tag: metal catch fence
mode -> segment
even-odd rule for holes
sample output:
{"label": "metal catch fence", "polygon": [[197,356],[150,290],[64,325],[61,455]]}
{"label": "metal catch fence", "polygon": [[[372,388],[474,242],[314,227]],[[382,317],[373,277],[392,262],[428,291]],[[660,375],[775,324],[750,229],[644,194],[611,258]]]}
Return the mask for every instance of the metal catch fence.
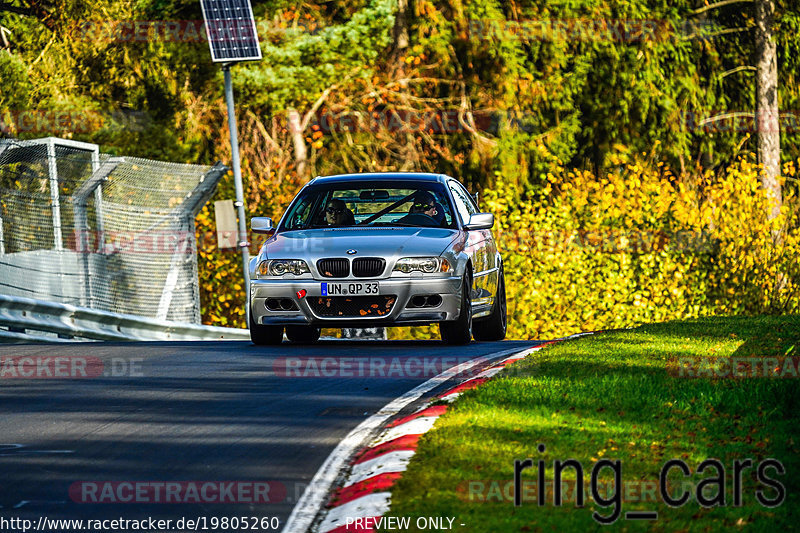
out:
{"label": "metal catch fence", "polygon": [[196,214],[209,199],[227,168],[219,162],[213,166],[169,163],[129,157],[117,157],[100,153],[97,145],[55,138],[25,141],[0,140],[0,294],[72,305],[104,311],[186,323],[200,324],[200,307],[197,268],[197,246],[194,221]]}

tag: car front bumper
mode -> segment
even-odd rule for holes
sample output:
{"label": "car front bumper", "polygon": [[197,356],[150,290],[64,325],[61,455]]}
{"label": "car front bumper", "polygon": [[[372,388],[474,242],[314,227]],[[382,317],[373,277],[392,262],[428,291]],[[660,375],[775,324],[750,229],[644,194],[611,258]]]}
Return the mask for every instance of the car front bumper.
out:
{"label": "car front bumper", "polygon": [[[390,311],[381,316],[352,316],[332,317],[322,316],[314,311],[308,300],[321,297],[321,280],[251,279],[250,310],[255,323],[265,325],[311,325],[319,327],[363,327],[415,325],[428,324],[435,322],[455,320],[460,314],[462,282],[460,277],[446,277],[444,278],[420,278],[348,279],[324,280],[328,282],[347,283],[354,282],[363,283],[376,281],[380,283],[380,296],[394,296],[395,300]],[[408,307],[413,296],[427,296],[440,295],[441,303],[434,307]],[[272,310],[267,307],[267,299],[291,299],[297,310]],[[306,290],[306,296],[301,298],[296,294],[302,290]]]}

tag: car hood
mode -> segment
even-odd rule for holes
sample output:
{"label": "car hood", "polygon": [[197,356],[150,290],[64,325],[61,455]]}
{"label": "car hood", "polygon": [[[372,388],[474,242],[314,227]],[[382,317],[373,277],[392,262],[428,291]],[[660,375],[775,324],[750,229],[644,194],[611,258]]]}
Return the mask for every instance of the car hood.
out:
{"label": "car hood", "polygon": [[289,258],[308,259],[316,259],[326,257],[348,257],[347,250],[357,250],[356,257],[427,256],[439,256],[457,236],[459,231],[449,229],[417,227],[394,227],[368,228],[329,228],[289,231],[275,235],[265,243],[268,258],[273,259]]}

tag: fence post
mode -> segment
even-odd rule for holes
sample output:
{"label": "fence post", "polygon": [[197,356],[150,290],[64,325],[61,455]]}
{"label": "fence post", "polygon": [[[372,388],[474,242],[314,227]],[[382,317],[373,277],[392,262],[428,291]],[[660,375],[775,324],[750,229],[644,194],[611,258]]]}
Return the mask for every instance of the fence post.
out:
{"label": "fence post", "polygon": [[[2,205],[0,205],[0,255],[4,255],[5,253],[4,235],[3,220],[3,214]],[[2,143],[0,146],[0,154],[6,151],[6,150],[10,145],[7,143]]]}
{"label": "fence post", "polygon": [[63,245],[61,221],[60,203],[57,164],[54,140],[51,137],[47,142],[48,169],[50,185],[52,215],[54,236],[54,249],[58,251],[63,250]]}
{"label": "fence post", "polygon": [[3,216],[2,205],[0,205],[0,255],[4,255],[5,253],[4,243],[3,220]]}

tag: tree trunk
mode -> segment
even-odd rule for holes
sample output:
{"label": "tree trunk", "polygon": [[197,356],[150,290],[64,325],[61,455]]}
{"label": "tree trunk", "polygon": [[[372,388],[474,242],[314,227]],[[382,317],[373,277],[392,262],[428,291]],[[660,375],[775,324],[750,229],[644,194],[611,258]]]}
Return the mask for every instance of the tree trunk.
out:
{"label": "tree trunk", "polygon": [[305,177],[307,158],[307,148],[305,142],[303,129],[301,123],[299,112],[293,108],[288,110],[288,124],[290,133],[293,141],[297,173],[298,177]]}
{"label": "tree trunk", "polygon": [[394,29],[394,50],[396,54],[406,49],[409,45],[409,31],[408,27],[409,11],[409,5],[411,0],[398,0],[398,6],[396,14]]}
{"label": "tree trunk", "polygon": [[764,168],[761,180],[763,187],[773,199],[773,204],[766,216],[771,220],[779,215],[782,198],[781,186],[779,181],[780,171],[780,138],[777,81],[777,63],[776,44],[773,34],[774,10],[774,0],[756,0],[756,56],[757,76],[756,99],[756,121],[758,141],[758,151],[759,159]]}

